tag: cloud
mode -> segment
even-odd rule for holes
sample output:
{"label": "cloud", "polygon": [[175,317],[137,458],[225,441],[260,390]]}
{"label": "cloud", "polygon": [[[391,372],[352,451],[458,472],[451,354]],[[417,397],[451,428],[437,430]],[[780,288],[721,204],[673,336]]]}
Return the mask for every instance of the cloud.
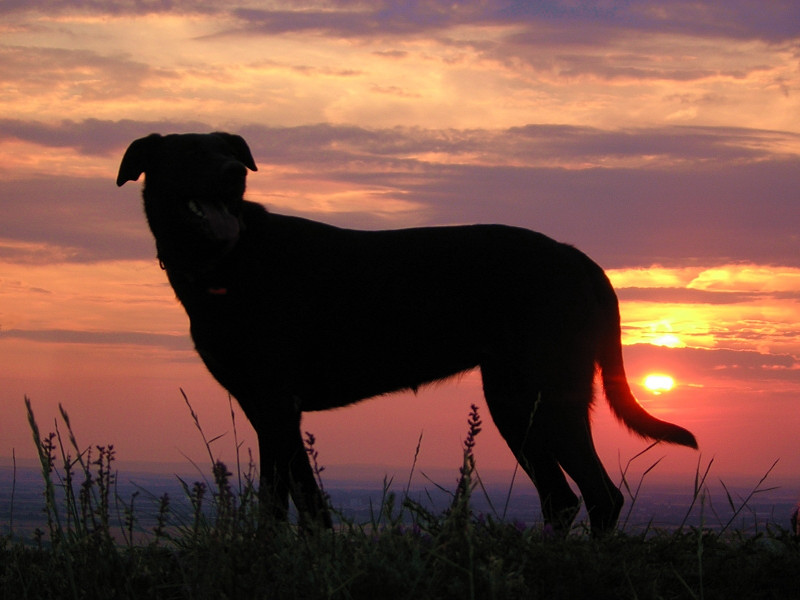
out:
{"label": "cloud", "polygon": [[[386,210],[392,203],[408,211],[406,224],[504,222],[536,229],[583,248],[608,268],[682,264],[689,260],[708,265],[740,261],[800,266],[796,245],[796,192],[800,187],[800,158],[774,152],[787,140],[796,142],[796,134],[731,128],[662,127],[612,131],[561,125],[532,125],[501,130],[471,130],[404,128],[372,129],[322,124],[296,127],[243,126],[237,131],[245,136],[263,170],[250,176],[250,193],[266,201],[287,194],[291,211],[349,226]],[[140,203],[129,200],[137,192],[115,189],[110,171],[107,179],[17,173],[13,180],[0,181],[0,238],[36,244],[49,243],[79,261],[152,256],[152,240],[143,224]],[[73,149],[77,155],[113,158],[113,167],[129,142],[152,131],[207,131],[214,128],[204,123],[111,121],[90,120],[47,123],[0,120],[0,140],[20,140],[40,146]],[[344,193],[359,199],[337,214],[325,212],[318,200]],[[373,218],[371,226],[381,226],[380,218]]]}
{"label": "cloud", "polygon": [[250,65],[253,67],[273,67],[289,71],[311,77],[353,77],[364,73],[356,69],[343,69],[331,67],[319,67],[307,65],[294,65],[286,62],[282,62],[269,59],[264,59]]}
{"label": "cloud", "polygon": [[445,4],[434,1],[401,2],[395,1],[372,2],[368,4],[354,1],[334,3],[316,3],[299,10],[288,9],[290,5],[285,4],[276,9],[236,8],[230,12],[245,24],[239,31],[264,35],[273,35],[291,32],[315,31],[338,37],[380,37],[404,35],[418,35],[459,25],[485,22],[490,14],[484,3],[467,1],[456,4]]}
{"label": "cloud", "polygon": [[[417,157],[434,154],[449,155],[451,163],[477,162],[483,164],[540,166],[571,165],[583,167],[634,166],[645,160],[650,168],[661,169],[684,165],[693,169],[711,163],[719,165],[781,158],[780,147],[800,144],[800,133],[728,127],[661,126],[611,130],[573,125],[531,124],[503,129],[428,129],[416,127],[369,128],[357,126],[322,123],[292,127],[271,127],[253,124],[241,126],[235,131],[246,137],[257,158],[271,163],[286,164],[348,164],[354,160],[382,163],[389,159],[408,164],[424,162]],[[11,138],[52,147],[71,147],[85,154],[104,154],[124,146],[136,137],[152,132],[168,133],[213,130],[214,125],[198,121],[156,120],[152,121],[87,119],[79,121],[42,122],[16,119],[0,119],[0,139]]]}
{"label": "cloud", "polygon": [[47,15],[78,14],[113,15],[134,15],[168,13],[189,14],[214,14],[220,12],[220,3],[201,0],[182,0],[178,3],[168,0],[15,0],[5,0],[0,6],[0,14],[10,15],[32,13],[43,13]]}
{"label": "cloud", "polygon": [[702,383],[702,380],[725,380],[755,383],[766,380],[792,382],[800,387],[800,361],[790,354],[766,353],[748,350],[684,348],[670,348],[645,344],[633,344],[624,348],[626,366],[629,372],[636,373],[661,370],[670,374],[683,383]]}
{"label": "cloud", "polygon": [[701,304],[734,304],[759,301],[770,297],[773,301],[800,298],[800,269],[783,266],[779,267],[764,265],[737,263],[733,264],[721,264],[710,267],[697,266],[669,269],[654,265],[647,268],[612,270],[607,272],[621,299],[628,301],[642,301],[662,303]]}
{"label": "cloud", "polygon": [[444,31],[461,26],[508,26],[523,30],[518,36],[583,45],[619,38],[625,31],[654,34],[674,34],[782,43],[800,37],[800,7],[792,0],[777,0],[767,3],[754,3],[749,0],[702,2],[679,0],[666,3],[655,0],[633,3],[614,0],[604,3],[574,2],[570,0],[546,0],[538,2],[499,0],[462,0],[456,3],[442,3],[435,0],[417,0],[413,2],[386,0],[365,3],[360,0],[322,0],[299,3],[286,1],[273,3],[269,9],[263,8],[263,3],[244,0],[226,5],[202,0],[190,0],[177,3],[164,0],[141,2],[130,0],[7,0],[0,8],[0,15],[39,13],[50,15],[66,14],[127,15],[159,14],[200,15],[227,14],[235,17],[242,23],[237,30],[266,35],[312,31],[338,37],[405,36]]}
{"label": "cloud", "polygon": [[133,140],[153,132],[179,132],[210,131],[210,126],[204,123],[189,121],[176,122],[166,120],[156,121],[112,120],[88,119],[77,121],[67,119],[52,123],[15,119],[0,119],[0,141],[13,139],[40,145],[44,147],[71,148],[84,155],[104,155],[124,148]]}
{"label": "cloud", "polygon": [[742,265],[743,266],[723,267],[705,270],[689,284],[689,288],[719,292],[750,290],[753,293],[761,293],[768,288],[770,292],[784,292],[800,294],[800,270],[777,269],[767,266],[754,265],[750,266]]}
{"label": "cloud", "polygon": [[44,264],[53,260],[75,262],[93,262],[101,260],[150,258],[155,255],[154,245],[145,223],[140,201],[131,201],[131,195],[119,191],[111,177],[107,180],[86,178],[43,177],[0,182],[0,195],[3,199],[0,209],[0,256],[14,262]]}
{"label": "cloud", "polygon": [[[674,304],[709,304],[713,305],[726,304],[738,304],[752,301],[764,297],[765,293],[753,293],[735,292],[719,293],[707,291],[681,288],[634,288],[616,288],[619,299],[626,302],[640,302]],[[774,298],[775,294],[769,293],[769,298]]]}
{"label": "cloud", "polygon": [[240,131],[249,139],[256,153],[269,161],[345,161],[352,156],[361,160],[394,158],[400,160],[433,153],[451,156],[450,162],[458,163],[458,157],[468,157],[461,162],[477,162],[483,164],[520,164],[533,167],[554,165],[588,167],[619,166],[632,159],[626,166],[635,166],[647,161],[646,167],[664,169],[682,164],[694,168],[706,163],[720,164],[773,158],[781,143],[800,144],[800,135],[790,132],[765,131],[730,127],[644,127],[633,129],[605,130],[586,126],[533,124],[497,130],[465,129],[427,129],[408,127],[373,129],[347,125],[316,124],[284,128],[253,125],[243,126]]}
{"label": "cloud", "polygon": [[[224,24],[215,36],[250,36],[263,37],[312,35],[324,38],[379,41],[409,48],[424,39],[428,49],[438,45],[440,52],[421,52],[429,61],[434,55],[444,62],[458,62],[468,55],[474,68],[482,61],[501,66],[510,78],[528,81],[528,85],[560,87],[570,81],[593,83],[598,79],[615,82],[674,82],[744,81],[752,75],[773,80],[774,86],[786,86],[780,61],[773,61],[776,45],[786,45],[788,51],[800,37],[800,10],[791,0],[754,7],[751,1],[699,3],[688,0],[668,3],[644,2],[578,3],[560,0],[540,2],[470,1],[447,4],[431,1],[411,2],[388,1],[367,3],[354,1],[310,2],[298,7],[281,2],[268,9],[241,5],[230,9],[233,25]],[[700,107],[714,98],[716,104],[727,102],[724,92],[698,94],[693,107]],[[394,58],[408,55],[408,49],[374,50],[373,55]],[[725,48],[708,53],[709,39],[727,42]]]}
{"label": "cloud", "polygon": [[124,56],[113,55],[109,56],[85,49],[72,49],[60,47],[0,46],[0,80],[13,91],[13,99],[21,95],[32,99],[43,94],[57,97],[62,101],[77,98],[87,101],[106,101],[140,93],[144,82],[153,77],[172,79],[175,75],[166,70],[152,67]]}
{"label": "cloud", "polygon": [[577,3],[564,0],[548,0],[537,2],[480,1],[476,0],[445,4],[434,1],[401,2],[394,0],[365,4],[357,0],[334,2],[310,2],[295,10],[291,3],[277,3],[273,9],[250,8],[246,4],[231,8],[231,13],[247,24],[247,31],[273,35],[290,32],[319,31],[328,35],[354,37],[409,35],[445,30],[460,26],[505,25],[524,29],[518,36],[547,37],[548,43],[558,39],[576,44],[600,41],[584,35],[588,27],[601,34],[606,40],[615,38],[625,31],[720,37],[739,39],[757,39],[775,43],[799,37],[800,10],[794,2],[787,0],[757,6],[746,0],[700,3],[688,0],[665,3],[656,1],[644,2]]}
{"label": "cloud", "polygon": [[[506,2],[335,2],[275,3],[239,2],[218,9],[201,2],[108,3],[32,2],[29,14],[9,17],[10,45],[0,49],[0,76],[7,84],[0,96],[12,108],[8,116],[53,120],[64,116],[79,117],[152,119],[200,115],[212,122],[306,124],[320,121],[389,126],[397,124],[438,126],[443,123],[464,127],[523,125],[527,119],[553,123],[626,124],[632,122],[699,122],[752,124],[791,128],[797,73],[791,42],[779,44],[740,38],[710,42],[708,37],[661,28],[662,20],[682,18],[678,10],[644,10],[607,2],[608,9],[591,9],[584,3],[544,2],[535,10]],[[718,17],[718,10],[707,9],[709,19]]]}
{"label": "cloud", "polygon": [[[584,127],[536,125],[500,130],[471,130],[404,128],[370,129],[353,126],[322,124],[296,127],[241,126],[237,131],[245,136],[262,171],[250,175],[250,194],[270,204],[270,198],[290,198],[281,205],[296,213],[351,226],[356,222],[381,227],[380,214],[393,204],[409,209],[406,224],[504,222],[539,230],[583,248],[607,268],[683,264],[688,260],[708,265],[742,262],[800,266],[796,243],[796,190],[800,188],[800,159],[771,150],[795,134],[732,128],[646,128],[610,131]],[[17,174],[14,180],[0,181],[4,202],[0,210],[0,238],[73,248],[75,260],[152,256],[152,244],[132,192],[115,189],[111,171],[106,179]],[[46,147],[71,148],[79,155],[104,157],[113,170],[129,141],[153,131],[214,130],[206,123],[110,121],[65,121],[54,124],[0,120],[0,139],[20,140]],[[344,193],[361,198],[339,214],[326,213],[319,199]]]}
{"label": "cloud", "polygon": [[[781,0],[768,4],[754,4],[746,0],[699,2],[692,0],[681,0],[666,2],[655,0],[634,3],[619,1],[596,3],[571,2],[567,0],[552,0],[536,3],[517,1],[499,12],[501,20],[508,22],[513,20],[567,25],[577,33],[585,33],[585,26],[611,29],[617,33],[626,30],[655,34],[674,33],[704,37],[722,37],[738,39],[757,39],[775,43],[799,37],[800,33],[800,7],[791,0]],[[581,39],[573,33],[575,42]]]}
{"label": "cloud", "polygon": [[[498,221],[529,226],[585,248],[608,268],[651,264],[680,265],[688,260],[703,263],[746,261],[799,265],[796,249],[796,189],[800,182],[800,159],[740,165],[717,165],[706,170],[632,169],[578,169],[461,165],[424,169],[405,189],[429,207],[431,222],[449,223]],[[364,179],[356,173],[350,178],[353,182]]]}
{"label": "cloud", "polygon": [[[728,128],[659,128],[619,131],[563,126],[530,126],[502,131],[393,129],[380,130],[322,125],[280,129],[254,126],[242,128],[258,160],[269,164],[303,166],[302,171],[287,178],[284,187],[296,179],[342,182],[352,187],[382,185],[391,196],[420,203],[427,223],[500,222],[514,223],[540,230],[591,250],[607,267],[681,263],[689,259],[705,263],[748,261],[796,265],[796,190],[800,184],[800,159],[769,152],[770,139],[793,135]],[[446,156],[446,162],[438,162],[436,156]],[[274,182],[264,184],[276,192]],[[254,176],[252,185],[262,185]]]}
{"label": "cloud", "polygon": [[119,331],[99,332],[80,330],[48,329],[27,330],[13,329],[0,329],[0,338],[18,339],[30,341],[64,344],[121,345],[156,346],[173,351],[180,351],[193,352],[193,347],[188,335],[176,335],[142,332]]}

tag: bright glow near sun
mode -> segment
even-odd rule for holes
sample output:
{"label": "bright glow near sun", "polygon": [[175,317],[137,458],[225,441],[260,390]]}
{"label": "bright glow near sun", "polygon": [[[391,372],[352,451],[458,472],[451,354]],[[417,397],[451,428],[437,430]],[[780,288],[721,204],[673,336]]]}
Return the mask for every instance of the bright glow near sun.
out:
{"label": "bright glow near sun", "polygon": [[673,348],[686,346],[677,336],[671,333],[667,333],[656,338],[651,341],[653,345]]}
{"label": "bright glow near sun", "polygon": [[674,379],[670,375],[656,374],[651,374],[646,377],[644,381],[644,386],[651,392],[656,395],[669,391],[674,387],[675,383]]}

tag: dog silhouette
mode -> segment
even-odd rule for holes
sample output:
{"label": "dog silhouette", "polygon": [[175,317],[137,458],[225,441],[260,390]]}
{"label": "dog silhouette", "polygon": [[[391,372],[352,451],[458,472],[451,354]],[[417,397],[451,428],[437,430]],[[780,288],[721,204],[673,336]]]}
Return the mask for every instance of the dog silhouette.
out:
{"label": "dog silhouette", "polygon": [[613,414],[633,432],[645,438],[697,448],[693,434],[648,414],[631,393],[623,367],[618,300],[604,271],[581,251],[529,230],[496,224],[369,231],[344,229],[305,219],[271,213],[259,204],[243,200],[247,170],[258,170],[243,138],[225,133],[146,136],[131,143],[122,160],[117,180],[119,187],[145,173],[144,208],[162,266],[188,315],[195,348],[211,373],[237,400],[259,436],[260,500],[275,516],[286,517],[290,494],[301,515],[330,525],[330,518],[307,457],[300,432],[301,413],[341,407],[364,399],[435,382],[477,367],[492,419],[539,493],[545,522],[566,531],[581,504],[565,478],[565,473],[578,485],[595,534],[614,528],[624,500],[598,458],[591,435],[589,412],[597,370]]}

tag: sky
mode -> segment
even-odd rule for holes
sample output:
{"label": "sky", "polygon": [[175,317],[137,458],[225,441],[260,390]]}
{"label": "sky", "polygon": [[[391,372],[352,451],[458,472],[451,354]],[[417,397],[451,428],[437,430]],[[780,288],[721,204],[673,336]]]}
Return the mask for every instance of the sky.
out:
{"label": "sky", "polygon": [[[226,130],[246,137],[259,169],[248,177],[247,198],[278,212],[364,229],[495,222],[527,227],[581,248],[606,269],[620,296],[626,366],[634,393],[652,414],[688,427],[699,439],[700,451],[660,445],[634,461],[629,473],[640,473],[664,456],[651,478],[676,477],[691,488],[697,468],[713,461],[712,475],[756,481],[778,460],[771,478],[800,480],[800,15],[795,0],[635,2],[578,0],[425,2],[331,0],[326,2],[88,1],[10,0],[0,6],[0,457],[30,458],[35,455],[22,398],[30,397],[41,430],[53,431],[61,402],[81,446],[113,444],[120,462],[202,463],[208,455],[180,391],[185,391],[216,456],[232,463],[236,447],[257,449],[255,437],[241,412],[205,370],[188,337],[188,320],[160,270],[142,210],[139,183],[117,188],[114,182],[121,155],[132,140],[153,133]],[[304,418],[303,429],[314,433],[321,462],[330,477],[408,475],[419,441],[418,470],[448,469],[444,484],[457,478],[470,403],[489,421],[476,371],[446,383]],[[628,461],[648,445],[612,420],[604,400],[598,399],[593,410],[597,449],[615,482]],[[478,470],[509,481],[515,463],[494,427],[485,426],[477,441]],[[651,373],[669,374],[677,385],[657,395],[642,385]]]}

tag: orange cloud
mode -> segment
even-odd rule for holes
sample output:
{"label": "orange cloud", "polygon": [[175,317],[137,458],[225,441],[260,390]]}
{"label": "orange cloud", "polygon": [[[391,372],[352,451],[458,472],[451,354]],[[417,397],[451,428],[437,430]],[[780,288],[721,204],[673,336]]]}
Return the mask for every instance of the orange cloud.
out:
{"label": "orange cloud", "polygon": [[700,301],[677,303],[669,301],[658,302],[658,291],[648,295],[650,301],[621,301],[625,344],[648,343],[659,345],[748,349],[778,352],[800,352],[800,268],[751,265],[725,265],[711,268],[666,268],[611,270],[608,275],[623,298],[626,288],[665,288],[664,296],[668,297],[671,289],[701,290],[720,297],[713,300],[705,296]]}
{"label": "orange cloud", "polygon": [[687,288],[721,292],[750,292],[763,293],[768,295],[778,292],[791,292],[800,294],[800,269],[785,267],[752,265],[731,265],[703,270],[688,284]]}

